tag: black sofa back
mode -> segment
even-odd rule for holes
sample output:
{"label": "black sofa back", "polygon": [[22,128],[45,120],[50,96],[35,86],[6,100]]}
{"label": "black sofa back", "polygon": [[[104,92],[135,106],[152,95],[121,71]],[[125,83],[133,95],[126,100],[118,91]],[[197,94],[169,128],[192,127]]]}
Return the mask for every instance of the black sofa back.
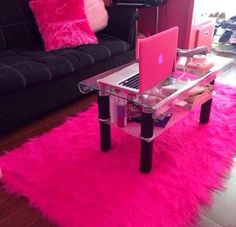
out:
{"label": "black sofa back", "polygon": [[84,96],[79,90],[78,85],[80,81],[110,69],[127,63],[134,60],[135,30],[136,19],[138,15],[134,8],[112,7],[107,8],[109,16],[109,23],[107,27],[97,35],[99,39],[99,43],[95,45],[84,45],[78,47],[47,52],[43,50],[42,41],[33,16],[29,7],[29,0],[0,0],[0,126],[0,135],[12,130],[47,113],[65,105]]}
{"label": "black sofa back", "polygon": [[39,34],[37,26],[35,22],[34,17],[29,6],[29,0],[0,0],[0,50],[11,48],[24,45],[28,43],[37,42],[41,42],[41,38]]}

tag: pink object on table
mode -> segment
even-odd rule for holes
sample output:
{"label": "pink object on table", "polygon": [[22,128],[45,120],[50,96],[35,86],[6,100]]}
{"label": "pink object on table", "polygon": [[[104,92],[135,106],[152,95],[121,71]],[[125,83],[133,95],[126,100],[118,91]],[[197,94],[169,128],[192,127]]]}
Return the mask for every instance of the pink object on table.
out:
{"label": "pink object on table", "polygon": [[206,57],[208,56],[196,55],[198,56],[193,56],[193,57],[187,64],[187,70],[195,70],[201,73],[205,73],[209,72],[209,70],[216,64],[209,58]]}
{"label": "pink object on table", "polygon": [[103,0],[84,0],[84,3],[85,11],[89,25],[93,32],[97,32],[101,30],[107,26],[108,22],[108,14],[105,8],[105,6]]}
{"label": "pink object on table", "polygon": [[37,22],[41,34],[44,42],[45,50],[48,51],[58,49],[78,46],[84,44],[92,44],[97,43],[97,39],[95,35],[91,29],[88,23],[84,9],[84,4],[83,0],[34,0],[30,2],[30,6],[33,12]]}

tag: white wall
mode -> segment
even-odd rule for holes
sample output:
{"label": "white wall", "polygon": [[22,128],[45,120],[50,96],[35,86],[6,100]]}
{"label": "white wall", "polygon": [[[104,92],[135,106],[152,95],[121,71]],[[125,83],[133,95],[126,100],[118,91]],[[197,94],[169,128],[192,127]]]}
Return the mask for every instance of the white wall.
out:
{"label": "white wall", "polygon": [[207,14],[219,12],[219,13],[224,12],[226,13],[226,19],[235,15],[236,15],[236,6],[235,8],[236,1],[234,0],[195,0],[195,1],[197,5],[197,9],[198,15],[202,14],[203,13],[207,13]]}

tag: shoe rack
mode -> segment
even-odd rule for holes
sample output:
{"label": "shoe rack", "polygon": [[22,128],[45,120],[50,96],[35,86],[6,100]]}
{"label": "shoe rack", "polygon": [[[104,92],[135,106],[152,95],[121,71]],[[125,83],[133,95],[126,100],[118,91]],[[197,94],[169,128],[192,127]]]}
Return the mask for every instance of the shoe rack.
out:
{"label": "shoe rack", "polygon": [[226,13],[222,13],[216,12],[218,13],[212,13],[208,16],[211,17],[215,22],[215,28],[213,42],[212,46],[214,51],[222,53],[225,53],[236,54],[236,22],[236,18],[235,16],[226,18]]}

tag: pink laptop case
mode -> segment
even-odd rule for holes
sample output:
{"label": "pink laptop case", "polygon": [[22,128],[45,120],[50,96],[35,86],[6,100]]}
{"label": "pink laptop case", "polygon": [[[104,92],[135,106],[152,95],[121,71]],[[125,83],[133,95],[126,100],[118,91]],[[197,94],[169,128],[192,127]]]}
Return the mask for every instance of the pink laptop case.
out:
{"label": "pink laptop case", "polygon": [[140,40],[139,45],[139,69],[140,73],[139,74],[139,80],[140,85],[139,89],[139,93],[145,92],[158,84],[162,81],[166,79],[172,72],[175,66],[176,57],[177,51],[178,31],[178,27],[172,28],[152,36]]}

